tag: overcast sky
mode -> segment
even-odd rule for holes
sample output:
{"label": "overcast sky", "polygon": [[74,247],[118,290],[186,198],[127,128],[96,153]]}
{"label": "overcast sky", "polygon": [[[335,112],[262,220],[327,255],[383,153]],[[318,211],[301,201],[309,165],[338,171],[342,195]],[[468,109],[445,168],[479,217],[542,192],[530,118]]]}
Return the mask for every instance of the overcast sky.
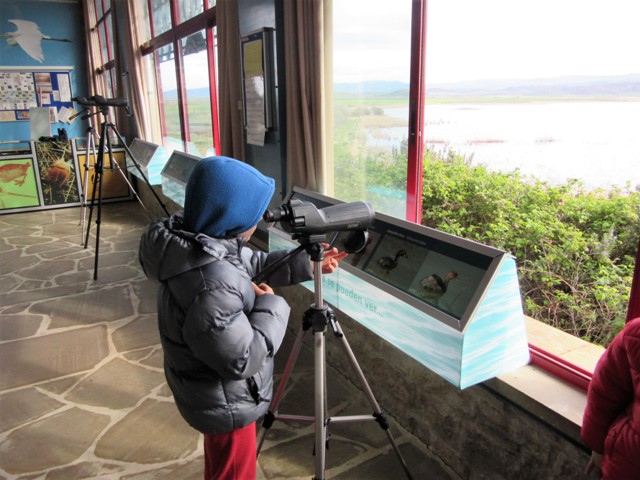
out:
{"label": "overcast sky", "polygon": [[[485,79],[536,78],[569,75],[614,75],[640,72],[640,0],[428,0],[426,69],[428,83],[436,83]],[[365,79],[409,81],[409,36],[411,0],[334,0],[334,81],[351,82]]]}
{"label": "overcast sky", "polygon": [[[575,75],[619,75],[640,72],[640,0],[428,0],[426,70],[428,84],[487,79],[525,79]],[[409,81],[410,28],[411,0],[334,0],[334,81],[339,82],[355,82],[365,80],[390,80]],[[189,72],[207,71],[206,56],[190,55],[184,60]],[[163,84],[166,90],[176,89],[172,63],[166,63],[160,66],[167,73]],[[191,89],[208,85],[206,75],[190,76]]]}

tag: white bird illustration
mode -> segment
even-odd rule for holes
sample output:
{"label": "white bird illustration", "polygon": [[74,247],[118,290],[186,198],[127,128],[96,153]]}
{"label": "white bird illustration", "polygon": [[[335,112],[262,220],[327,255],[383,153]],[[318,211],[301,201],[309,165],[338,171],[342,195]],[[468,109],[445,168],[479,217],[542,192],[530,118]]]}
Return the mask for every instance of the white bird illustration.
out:
{"label": "white bird illustration", "polygon": [[41,43],[42,39],[64,42],[71,42],[71,40],[54,38],[43,34],[35,22],[17,19],[7,20],[17,26],[17,31],[0,34],[1,37],[7,37],[7,43],[13,46],[18,45],[30,56],[34,59],[42,63],[44,59]]}

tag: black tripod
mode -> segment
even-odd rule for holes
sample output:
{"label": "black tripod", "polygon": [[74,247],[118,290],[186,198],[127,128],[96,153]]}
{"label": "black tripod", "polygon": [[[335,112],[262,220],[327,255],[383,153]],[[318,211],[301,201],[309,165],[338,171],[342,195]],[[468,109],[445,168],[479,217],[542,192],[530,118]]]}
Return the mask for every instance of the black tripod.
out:
{"label": "black tripod", "polygon": [[[115,107],[128,106],[124,99],[106,99],[100,95],[88,98],[76,98],[77,103],[85,107],[94,106],[98,107],[99,111],[103,116],[99,141],[97,156],[94,156],[94,163],[93,188],[91,198],[89,216],[84,244],[84,248],[87,248],[89,239],[94,206],[96,202],[96,192],[98,209],[96,219],[96,240],[93,279],[97,281],[100,233],[100,229],[102,218],[102,193],[105,153],[109,154],[110,169],[119,171],[138,201],[147,210],[127,177],[126,173],[122,170],[114,155],[110,135],[110,131],[114,134],[119,143],[123,147],[137,169],[167,216],[170,215],[166,207],[151,185],[147,177],[115,126],[109,119],[109,107]],[[85,169],[85,189],[88,181],[89,160],[90,150],[94,151],[93,128],[90,123]],[[84,223],[84,210],[82,218]]]}
{"label": "black tripod", "polygon": [[[408,480],[413,478],[389,429],[389,424],[377,401],[333,312],[323,300],[322,289],[322,262],[324,258],[323,235],[318,237],[310,236],[302,236],[299,240],[301,245],[268,268],[268,272],[261,274],[253,279],[257,284],[264,280],[268,274],[289,258],[305,249],[314,263],[314,302],[303,316],[302,326],[296,338],[279,384],[269,410],[263,421],[264,428],[258,447],[259,455],[268,430],[276,420],[315,424],[315,480],[324,480],[325,460],[327,444],[327,432],[329,423],[340,423],[370,421],[376,421],[384,431],[399,460]],[[335,338],[339,340],[374,412],[372,415],[363,415],[328,417],[327,412],[325,354],[325,335],[330,324]],[[313,332],[314,344],[314,417],[279,414],[278,408],[283,396],[287,382],[296,362],[305,334],[309,329]]]}

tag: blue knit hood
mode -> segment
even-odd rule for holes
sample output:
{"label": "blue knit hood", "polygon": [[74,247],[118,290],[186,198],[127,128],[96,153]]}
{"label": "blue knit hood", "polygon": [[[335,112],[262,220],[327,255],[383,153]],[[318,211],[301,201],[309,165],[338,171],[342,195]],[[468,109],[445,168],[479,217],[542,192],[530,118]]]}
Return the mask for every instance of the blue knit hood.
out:
{"label": "blue knit hood", "polygon": [[184,225],[186,230],[218,238],[229,238],[244,232],[257,225],[268,206],[275,190],[275,180],[265,176],[253,167],[243,162],[227,157],[208,157],[199,161],[190,176],[185,190]]}

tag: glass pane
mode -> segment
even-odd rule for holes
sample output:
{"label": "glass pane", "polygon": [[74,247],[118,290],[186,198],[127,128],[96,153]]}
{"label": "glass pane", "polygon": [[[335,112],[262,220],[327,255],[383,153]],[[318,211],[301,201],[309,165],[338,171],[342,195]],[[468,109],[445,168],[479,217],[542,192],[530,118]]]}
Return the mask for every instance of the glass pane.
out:
{"label": "glass pane", "polygon": [[184,69],[184,76],[187,99],[187,120],[189,131],[189,138],[187,138],[187,152],[202,157],[213,155],[213,132],[211,112],[211,100],[209,88],[209,77],[207,47],[204,29],[181,40]]}
{"label": "glass pane", "polygon": [[175,62],[173,49],[173,45],[169,44],[157,51],[157,62],[160,67],[160,76],[158,88],[159,92],[160,112],[162,117],[163,127],[163,146],[170,151],[177,150],[183,151],[183,146],[179,116],[177,95]]}
{"label": "glass pane", "polygon": [[498,0],[455,2],[430,0],[427,31],[426,76],[427,85],[425,182],[423,200],[425,224],[509,251],[518,261],[526,314],[584,339],[606,345],[624,323],[638,238],[640,187],[638,119],[640,115],[640,57],[637,52],[640,36],[636,21],[640,12],[637,1],[611,0],[604,9],[598,2],[537,0],[524,12],[520,3]]}
{"label": "glass pane", "polygon": [[104,96],[107,98],[114,98],[114,73],[112,69],[107,69],[102,73],[101,78],[102,87],[101,91],[104,92]]}
{"label": "glass pane", "polygon": [[153,31],[155,37],[169,30],[172,24],[171,19],[170,0],[152,0]]}
{"label": "glass pane", "polygon": [[90,15],[90,24],[94,27],[97,23],[98,19],[102,17],[102,13],[101,0],[94,0],[94,4],[88,6],[87,8]]}
{"label": "glass pane", "polygon": [[182,0],[178,3],[179,7],[179,11],[178,14],[179,18],[179,22],[183,22],[187,20],[196,16],[204,11],[203,6],[203,0]]}
{"label": "glass pane", "polygon": [[[140,75],[146,75],[146,78],[150,80],[152,86],[145,93],[144,97],[150,108],[148,121],[155,126],[151,130],[151,136],[144,139],[159,145],[163,144],[162,136],[163,120],[161,116],[162,107],[160,103],[161,98],[160,91],[160,83],[158,79],[158,70],[156,67],[158,59],[158,55],[154,54],[150,54],[142,57],[143,62],[142,64],[143,70]],[[167,156],[171,154],[173,150],[167,152]]]}
{"label": "glass pane", "polygon": [[113,33],[112,16],[110,12],[105,18],[105,22],[107,29],[108,36],[107,37],[108,46],[109,60],[113,60],[115,52],[114,51]]}
{"label": "glass pane", "polygon": [[[640,139],[629,120],[640,115],[637,87],[629,89],[634,79],[625,79],[623,75],[640,72],[640,56],[636,53],[640,40],[640,30],[632,26],[640,11],[636,3],[616,0],[604,11],[595,4],[566,0],[558,10],[552,0],[542,0],[527,12],[527,21],[514,3],[497,0],[482,2],[465,2],[465,15],[461,17],[456,4],[443,0],[430,0],[427,33],[427,145],[430,149],[455,151],[472,160],[473,164],[484,164],[492,170],[511,171],[518,169],[524,174],[557,185],[576,177],[588,188],[623,186],[630,181],[633,188],[640,183],[640,169],[634,167],[640,147]],[[456,24],[465,32],[464,39],[455,35],[452,29]],[[580,10],[581,22],[572,21],[575,7]],[[606,170],[601,167],[603,158],[608,158]],[[535,34],[544,24],[544,35]],[[601,30],[607,25],[607,34]]]}
{"label": "glass pane", "polygon": [[377,210],[403,219],[406,214],[406,184],[410,59],[411,0],[402,0],[394,3],[392,9],[386,0],[353,0],[333,3],[334,43],[334,154],[335,196],[345,201],[366,200]]}
{"label": "glass pane", "polygon": [[132,7],[134,13],[134,17],[138,23],[138,28],[141,36],[140,40],[144,43],[151,39],[151,28],[149,15],[148,4],[145,0],[140,2],[133,2]]}
{"label": "glass pane", "polygon": [[101,54],[101,60],[103,65],[107,63],[109,59],[106,41],[105,27],[105,23],[101,22],[98,26],[99,39]]}
{"label": "glass pane", "polygon": [[111,1],[109,0],[103,0],[104,10],[105,12],[109,10],[111,7]]}

